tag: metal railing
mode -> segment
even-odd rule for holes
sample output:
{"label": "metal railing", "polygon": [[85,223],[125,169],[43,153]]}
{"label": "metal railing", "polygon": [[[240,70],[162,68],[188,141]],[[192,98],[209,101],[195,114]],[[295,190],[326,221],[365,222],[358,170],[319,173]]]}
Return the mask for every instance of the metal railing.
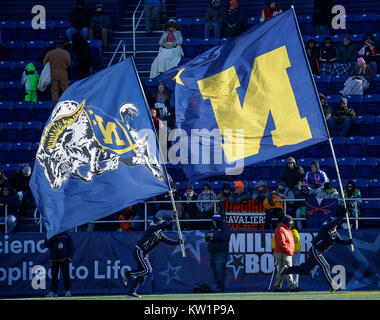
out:
{"label": "metal railing", "polygon": [[114,52],[112,57],[107,67],[109,67],[111,66],[113,61],[115,57],[118,52],[121,45],[123,46],[122,53],[119,59],[119,62],[126,59],[126,42],[125,44],[124,40],[120,40],[117,47]]}
{"label": "metal railing", "polygon": [[[88,224],[100,224],[115,223],[119,224],[124,223],[144,223],[144,230],[146,230],[148,226],[148,222],[153,221],[148,219],[148,204],[158,204],[162,203],[171,204],[171,200],[163,200],[161,201],[144,201],[144,219],[128,220],[121,221],[119,220],[103,220],[89,221]],[[355,217],[349,217],[349,220],[355,222],[355,229],[359,229],[358,221],[367,220],[380,220],[380,215],[377,217],[359,217],[358,213],[359,209],[355,209]],[[216,212],[216,205],[223,200],[175,200],[175,204],[182,203],[214,203],[214,212]],[[40,232],[43,232],[43,228],[41,216],[38,216],[39,210],[35,209],[33,218],[29,218],[29,220],[33,219],[35,223],[40,226]],[[362,201],[379,201],[380,198],[346,198],[345,200],[350,202],[352,201],[356,203],[356,208],[358,208],[357,202]],[[305,199],[278,199],[275,201],[280,201],[284,202],[284,213],[287,214],[287,202],[305,202]],[[179,219],[180,222],[209,222],[213,220],[209,218],[210,219]],[[294,217],[293,220],[298,221],[303,221],[307,218],[298,217]],[[5,214],[7,218],[7,205],[6,207]],[[344,199],[339,198],[335,200],[341,201]],[[77,226],[73,231],[78,231]],[[7,228],[6,223],[5,219],[5,228]],[[6,234],[8,229],[5,229]],[[274,221],[277,218],[273,218]],[[26,220],[27,218],[23,218]]]}
{"label": "metal railing", "polygon": [[133,57],[135,57],[136,53],[136,32],[140,22],[144,13],[145,8],[144,7],[136,24],[136,14],[141,4],[141,0],[140,0],[137,5],[135,10],[134,10],[132,18],[132,22],[133,30],[132,29],[133,35],[132,33],[133,39]]}
{"label": "metal railing", "polygon": [[8,205],[0,204],[0,207],[3,206],[5,207],[4,214],[4,222],[0,222],[0,226],[1,225],[3,224],[5,229],[4,230],[6,234],[8,230],[7,229],[7,225],[8,211],[7,213],[8,209]]}

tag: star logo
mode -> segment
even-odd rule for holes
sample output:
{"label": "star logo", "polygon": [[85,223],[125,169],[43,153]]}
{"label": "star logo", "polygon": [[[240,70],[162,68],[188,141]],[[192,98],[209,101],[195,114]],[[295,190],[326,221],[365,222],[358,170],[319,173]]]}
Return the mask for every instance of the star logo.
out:
{"label": "star logo", "polygon": [[179,266],[177,267],[173,267],[168,261],[168,268],[164,271],[160,272],[160,274],[166,277],[166,286],[168,286],[171,281],[174,280],[180,280],[179,276],[178,275],[179,270],[183,267]]}
{"label": "star logo", "polygon": [[[193,232],[189,232],[188,238],[184,233],[184,244],[185,250],[189,250],[200,265],[201,262],[201,254],[200,250],[202,245],[206,245],[205,238],[205,233],[201,231],[198,230]],[[181,248],[178,246],[173,250],[172,254],[174,254],[178,252],[181,252]],[[189,240],[187,241],[187,237]]]}
{"label": "star logo", "polygon": [[227,266],[228,268],[232,268],[233,270],[235,280],[236,280],[239,273],[240,269],[244,269],[245,264],[244,263],[244,255],[230,255],[230,258],[228,262],[227,261]]}

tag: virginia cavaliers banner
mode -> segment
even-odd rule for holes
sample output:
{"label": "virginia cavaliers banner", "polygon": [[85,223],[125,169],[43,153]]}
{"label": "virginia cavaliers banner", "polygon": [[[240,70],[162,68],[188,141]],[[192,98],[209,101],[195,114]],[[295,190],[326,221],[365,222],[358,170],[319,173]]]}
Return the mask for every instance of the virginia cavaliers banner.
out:
{"label": "virginia cavaliers banner", "polygon": [[[190,150],[188,158],[181,161],[186,175],[193,181],[210,176],[225,174],[230,170],[236,175],[245,166],[273,158],[328,140],[328,134],[317,94],[307,60],[293,9],[289,10],[251,29],[242,35],[223,44],[213,48],[178,68],[175,77],[176,121],[181,135],[191,135],[191,141],[188,145]],[[167,75],[174,74],[172,69]]]}
{"label": "virginia cavaliers banner", "polygon": [[30,186],[47,231],[48,238],[63,231],[106,216],[151,197],[169,190],[167,178],[160,160],[157,140],[151,119],[133,61],[129,58],[123,62],[101,71],[85,79],[76,82],[65,91],[56,105],[44,129],[37,154]]}

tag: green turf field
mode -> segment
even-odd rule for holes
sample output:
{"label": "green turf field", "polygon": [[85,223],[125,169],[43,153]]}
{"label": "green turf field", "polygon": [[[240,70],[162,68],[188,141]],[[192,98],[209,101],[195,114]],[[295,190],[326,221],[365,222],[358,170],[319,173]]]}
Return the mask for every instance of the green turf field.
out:
{"label": "green turf field", "polygon": [[44,297],[18,298],[21,299],[41,299],[46,300],[50,299],[55,300],[130,300],[380,300],[380,291],[341,291],[333,293],[326,291],[310,291],[306,292],[289,293],[257,292],[232,293],[194,294],[172,294],[150,295],[144,295],[140,298],[132,298],[122,295],[94,296],[75,296],[68,298],[63,297],[49,298]]}

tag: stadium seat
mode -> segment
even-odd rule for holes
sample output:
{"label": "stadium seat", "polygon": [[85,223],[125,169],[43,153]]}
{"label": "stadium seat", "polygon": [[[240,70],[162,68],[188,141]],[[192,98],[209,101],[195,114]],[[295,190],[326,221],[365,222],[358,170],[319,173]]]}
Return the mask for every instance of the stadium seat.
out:
{"label": "stadium seat", "polygon": [[367,137],[366,146],[366,152],[367,156],[372,157],[380,157],[380,136],[369,136],[371,137]]}
{"label": "stadium seat", "polygon": [[338,158],[337,161],[340,173],[340,174],[342,178],[351,179],[356,177],[356,169],[355,171],[357,159],[354,157],[345,157],[343,158]]}
{"label": "stadium seat", "polygon": [[11,101],[0,101],[0,122],[8,122],[14,120],[13,117],[13,113],[14,103]]}
{"label": "stadium seat", "polygon": [[357,160],[356,169],[356,175],[358,178],[362,178],[373,179],[376,175],[377,168],[378,164],[377,158],[373,157],[362,157]]}
{"label": "stadium seat", "polygon": [[23,86],[22,86],[20,81],[8,81],[10,82],[5,82],[4,87],[4,99],[10,101],[15,101],[22,100],[23,96],[24,98]]}
{"label": "stadium seat", "polygon": [[256,174],[255,178],[257,179],[264,180],[270,180],[275,178],[276,176],[275,168],[277,164],[277,160],[276,159],[273,159],[258,163],[256,166]]}
{"label": "stadium seat", "polygon": [[183,41],[183,48],[185,56],[193,58],[200,54],[200,39],[198,38],[185,38]]}
{"label": "stadium seat", "polygon": [[33,29],[32,25],[30,20],[24,20],[22,21],[18,21],[17,24],[17,39],[27,41],[32,41],[30,40],[38,39],[38,31],[41,29]]}
{"label": "stadium seat", "polygon": [[314,36],[314,40],[321,45],[323,42],[323,41],[326,37],[330,37],[330,35],[328,34],[317,34]]}
{"label": "stadium seat", "polygon": [[267,183],[267,187],[273,190],[276,190],[278,186],[279,180],[275,180],[271,179],[273,180],[268,180]]}
{"label": "stadium seat", "polygon": [[20,169],[21,165],[18,163],[14,163],[10,162],[12,163],[6,163],[1,165],[1,167],[3,170],[5,176],[9,178],[10,177],[17,171]]}
{"label": "stadium seat", "polygon": [[31,149],[31,143],[29,142],[17,142],[12,145],[12,162],[17,162],[21,163],[24,162],[28,162],[29,160]]}
{"label": "stadium seat", "polygon": [[55,33],[55,39],[58,39],[58,37],[66,37],[66,31],[71,25],[71,23],[67,20],[58,20],[60,21],[55,21],[55,27],[54,25]]}
{"label": "stadium seat", "polygon": [[341,96],[339,95],[328,95],[327,94],[326,99],[329,105],[332,109],[333,111],[334,109],[339,107],[339,102],[341,98]]}
{"label": "stadium seat", "polygon": [[203,17],[197,17],[199,18],[194,18],[192,21],[192,27],[191,25],[192,33],[192,37],[194,37],[203,38],[204,36],[205,18]]}
{"label": "stadium seat", "polygon": [[38,121],[27,121],[29,122],[24,122],[23,127],[23,141],[31,142],[35,142],[40,141],[43,128],[42,122]]}
{"label": "stadium seat", "polygon": [[12,143],[10,142],[0,142],[0,163],[7,163],[11,161],[10,157],[11,155]]}
{"label": "stadium seat", "polygon": [[320,75],[314,76],[314,78],[318,91],[324,94],[325,96],[330,94],[330,76],[328,75],[322,74],[324,75]]}
{"label": "stadium seat", "polygon": [[216,181],[211,182],[211,187],[214,191],[217,194],[221,192],[222,192],[222,188],[224,183],[229,183],[231,190],[233,186],[231,182],[230,181],[218,180]]}
{"label": "stadium seat", "polygon": [[17,121],[30,121],[34,120],[33,102],[27,101],[19,101],[21,102],[16,102],[14,105],[13,112],[14,120]]}
{"label": "stadium seat", "polygon": [[320,157],[321,155],[322,144],[314,144],[304,149],[304,155],[305,157],[316,158]]}
{"label": "stadium seat", "polygon": [[186,189],[189,184],[189,182],[187,181],[176,181],[175,184],[176,185],[176,189],[182,193],[184,193]]}
{"label": "stadium seat", "polygon": [[355,181],[356,187],[360,190],[361,196],[362,198],[366,198],[370,196],[369,189],[369,187],[370,179],[360,178],[356,178],[358,179],[353,179],[354,183]]}
{"label": "stadium seat", "polygon": [[4,82],[0,81],[0,100],[6,100],[5,96],[4,85],[5,85]]}
{"label": "stadium seat", "polygon": [[89,45],[92,53],[92,60],[95,64],[99,63],[102,58],[103,51],[102,50],[102,41],[100,40],[95,39],[93,40],[88,40]]}
{"label": "stadium seat", "polygon": [[344,84],[348,77],[348,75],[334,75],[332,76],[331,77],[331,92],[337,94],[341,90],[344,88]]}
{"label": "stadium seat", "polygon": [[42,51],[42,50],[45,46],[45,42],[41,40],[30,40],[32,41],[27,41],[25,44],[25,56],[24,54],[25,59],[34,60],[38,60]]}
{"label": "stadium seat", "polygon": [[369,13],[364,13],[359,15],[358,20],[358,32],[363,33],[372,33],[376,32],[376,26],[377,14],[375,13],[367,12]]}
{"label": "stadium seat", "polygon": [[196,193],[197,191],[198,195],[201,190],[204,184],[210,184],[211,187],[211,185],[210,181],[202,180],[197,180],[199,181],[195,181],[192,183],[195,191]]}
{"label": "stadium seat", "polygon": [[380,94],[380,74],[376,74],[374,78],[373,83],[374,89],[377,94]]}
{"label": "stadium seat", "polygon": [[29,154],[29,160],[27,161],[32,162],[33,162],[37,159],[35,159],[37,151],[38,151],[39,143],[40,142],[32,142],[31,145],[31,150]]}
{"label": "stadium seat", "polygon": [[358,46],[362,43],[363,37],[364,39],[365,34],[357,33],[352,33],[354,34],[350,34],[350,38],[351,42],[352,43]]}
{"label": "stadium seat", "polygon": [[378,115],[380,114],[380,94],[374,94],[370,95],[364,95],[363,100],[363,110],[362,108],[363,113],[369,114]]}
{"label": "stadium seat", "polygon": [[[345,137],[332,137],[331,139],[336,157],[340,157],[344,156],[344,149],[345,141]],[[324,158],[332,157],[332,153],[330,145],[331,144],[327,142],[323,144],[322,145],[322,154]]]}
{"label": "stadium seat", "polygon": [[[380,206],[380,201],[377,200],[373,201],[367,200],[363,200],[360,209],[361,217],[370,218],[374,217],[379,219],[379,215],[378,211]],[[380,220],[373,220],[368,219],[364,220],[360,220],[360,226],[364,228],[376,228],[380,226]]]}
{"label": "stadium seat", "polygon": [[380,179],[371,179],[369,185],[371,196],[372,197],[376,198],[380,198]]}
{"label": "stadium seat", "polygon": [[14,80],[20,81],[22,78],[23,71],[24,71],[26,66],[31,62],[32,63],[36,66],[34,63],[35,63],[35,61],[25,60],[20,60],[22,61],[17,61],[15,65],[14,74]]}
{"label": "stadium seat", "polygon": [[200,53],[202,53],[218,45],[219,43],[219,39],[215,38],[204,38],[206,39],[201,39],[200,44]]}
{"label": "stadium seat", "polygon": [[16,63],[13,61],[0,61],[0,81],[7,81],[12,80],[14,79],[13,75],[13,71]]}
{"label": "stadium seat", "polygon": [[191,24],[193,19],[188,17],[183,17],[185,18],[177,18],[177,22],[181,27],[181,31],[183,38],[187,38],[192,36]]}
{"label": "stadium seat", "polygon": [[362,113],[362,104],[363,96],[361,95],[348,95],[350,96],[346,96],[346,97],[348,101],[348,107],[354,109],[357,115]]}
{"label": "stadium seat", "polygon": [[17,142],[22,141],[22,132],[23,122],[18,121],[11,121],[13,122],[8,122],[4,123],[3,130],[3,141],[13,142]]}
{"label": "stadium seat", "polygon": [[25,42],[21,40],[11,40],[13,41],[9,41],[5,44],[6,48],[6,57],[10,60],[15,60],[15,61],[24,59],[25,47]]}
{"label": "stadium seat", "polygon": [[376,115],[378,116],[375,116],[373,124],[373,134],[374,136],[378,136],[379,135],[380,137],[380,115]]}
{"label": "stadium seat", "polygon": [[55,21],[47,20],[45,24],[45,29],[38,29],[37,38],[35,39],[46,41],[48,41],[56,39],[56,35],[55,26],[56,25]]}
{"label": "stadium seat", "polygon": [[[318,160],[320,167],[321,170],[325,171],[325,172],[330,180],[331,179],[337,178],[337,175],[334,161],[332,157],[328,158],[322,158],[318,159]],[[310,168],[310,164],[307,168],[308,171]],[[306,171],[305,172],[306,174]]]}
{"label": "stadium seat", "polygon": [[260,23],[259,17],[257,16],[253,17],[251,17],[247,19],[247,23],[249,28],[250,28]]}
{"label": "stadium seat", "polygon": [[342,44],[343,36],[345,35],[341,34],[334,34],[330,36],[332,37],[331,38],[335,47],[337,48],[338,47]]}
{"label": "stadium seat", "polygon": [[351,137],[346,137],[345,142],[345,156],[348,157],[360,157],[364,155],[365,151],[366,137],[364,136],[349,136]]}
{"label": "stadium seat", "polygon": [[[255,188],[256,183],[260,180],[251,180],[249,181],[248,182],[248,189],[251,191],[253,191]],[[268,183],[267,181],[263,181],[267,184]],[[233,187],[232,185],[231,188]]]}
{"label": "stadium seat", "polygon": [[299,23],[302,34],[314,34],[313,18],[312,15],[303,15],[305,16],[300,16]]}
{"label": "stadium seat", "polygon": [[358,16],[355,14],[346,14],[346,29],[337,29],[336,32],[339,33],[344,33],[353,34],[357,32],[358,32],[357,24]]}
{"label": "stadium seat", "polygon": [[2,35],[2,41],[4,42],[11,41],[17,38],[17,22],[15,21],[1,21],[0,23],[0,27]]}
{"label": "stadium seat", "polygon": [[362,136],[370,136],[374,134],[374,127],[373,127],[375,120],[375,116],[373,115],[368,115],[364,114],[356,117],[356,119],[351,129],[351,131],[353,135]]}
{"label": "stadium seat", "polygon": [[241,178],[246,180],[250,180],[256,177],[257,173],[257,171],[256,166],[244,166],[244,169],[241,175]]}
{"label": "stadium seat", "polygon": [[34,104],[34,108],[35,120],[40,121],[44,123],[47,121],[53,109],[53,105],[51,101],[39,101]]}

